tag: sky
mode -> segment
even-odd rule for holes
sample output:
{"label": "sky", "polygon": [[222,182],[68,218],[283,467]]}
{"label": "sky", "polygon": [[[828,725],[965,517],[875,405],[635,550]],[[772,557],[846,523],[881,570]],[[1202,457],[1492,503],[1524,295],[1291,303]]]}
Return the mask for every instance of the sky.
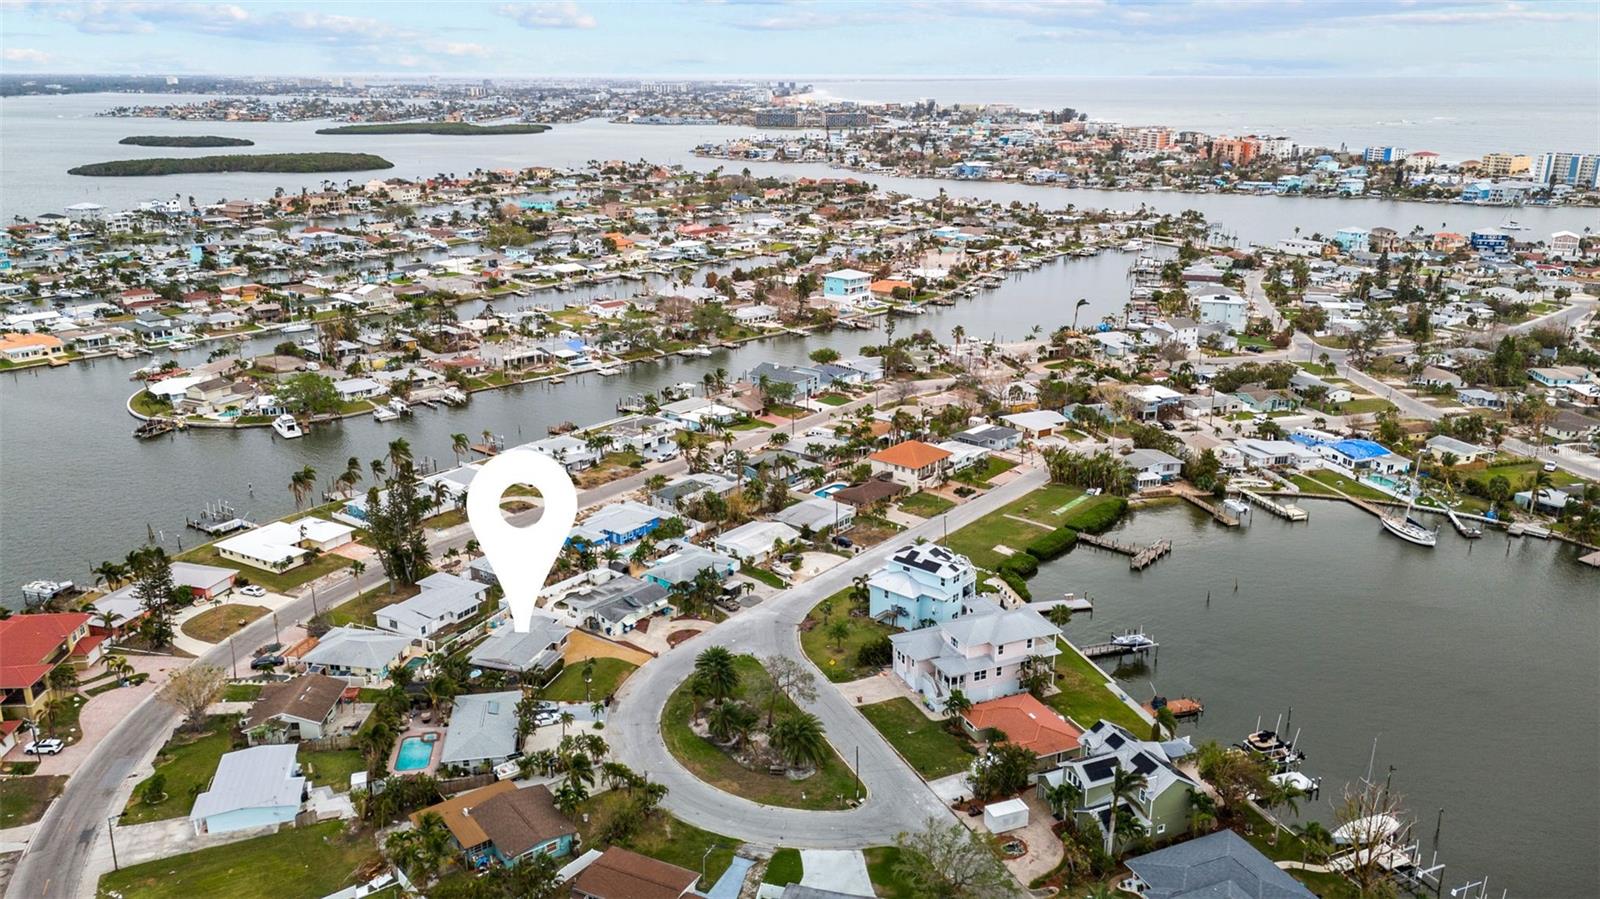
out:
{"label": "sky", "polygon": [[1269,0],[906,0],[895,2],[816,0],[677,0],[505,2],[169,2],[165,0],[0,0],[0,72],[283,75],[425,75],[473,77],[890,77],[1270,76],[1579,78],[1593,84],[1600,61],[1600,4],[1592,0]]}

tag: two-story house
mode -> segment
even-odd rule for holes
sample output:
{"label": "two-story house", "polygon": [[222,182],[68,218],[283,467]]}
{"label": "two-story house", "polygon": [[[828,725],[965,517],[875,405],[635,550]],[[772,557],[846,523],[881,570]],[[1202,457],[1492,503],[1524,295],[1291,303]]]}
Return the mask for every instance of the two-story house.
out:
{"label": "two-story house", "polygon": [[873,474],[888,474],[892,480],[914,490],[937,485],[945,479],[951,454],[947,451],[917,440],[908,440],[871,454],[868,458]]}
{"label": "two-story house", "polygon": [[875,618],[899,627],[914,627],[923,623],[948,621],[963,613],[963,606],[976,598],[976,570],[969,559],[939,544],[927,543],[907,546],[894,553],[888,562],[868,578],[869,612]]}
{"label": "two-story house", "polygon": [[49,675],[59,664],[68,663],[81,668],[98,659],[103,635],[91,635],[91,615],[83,612],[19,615],[0,621],[0,711],[6,719],[39,719],[51,701],[63,696],[49,684]]}
{"label": "two-story house", "polygon": [[1199,789],[1197,783],[1177,769],[1175,761],[1194,751],[1186,739],[1161,742],[1139,740],[1124,728],[1102,719],[1080,737],[1081,756],[1039,777],[1038,788],[1042,797],[1048,789],[1065,782],[1079,790],[1079,799],[1075,806],[1058,813],[1058,817],[1074,816],[1081,822],[1094,821],[1109,835],[1113,818],[1112,784],[1119,769],[1139,775],[1144,783],[1121,803],[1130,809],[1151,840],[1169,841],[1189,829],[1190,791]]}
{"label": "two-story house", "polygon": [[1003,610],[986,598],[974,597],[965,614],[949,621],[891,636],[894,675],[923,697],[930,708],[940,709],[953,690],[958,690],[975,703],[1022,692],[1021,677],[1025,663],[1042,656],[1047,669],[1053,672],[1053,657],[1059,653],[1056,639],[1060,631],[1036,611],[1028,608]]}

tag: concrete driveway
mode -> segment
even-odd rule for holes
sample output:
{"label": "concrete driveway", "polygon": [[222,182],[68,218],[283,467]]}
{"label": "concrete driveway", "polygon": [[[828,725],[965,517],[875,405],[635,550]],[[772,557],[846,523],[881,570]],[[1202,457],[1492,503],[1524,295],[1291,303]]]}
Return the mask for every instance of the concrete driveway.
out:
{"label": "concrete driveway", "polygon": [[[853,766],[859,756],[859,773],[869,795],[858,809],[840,811],[812,811],[765,806],[719,790],[693,776],[665,747],[659,728],[660,715],[672,691],[690,675],[696,653],[712,645],[723,645],[735,652],[764,656],[781,653],[811,665],[799,647],[797,626],[815,603],[849,585],[854,577],[877,568],[897,549],[920,537],[937,538],[943,522],[930,522],[901,534],[683,644],[643,666],[620,690],[607,731],[618,759],[669,787],[664,805],[677,816],[697,826],[760,845],[826,849],[849,849],[890,843],[899,832],[922,829],[929,819],[949,821],[949,810],[839,690],[819,689],[816,701],[804,704],[806,710],[818,716],[839,756]],[[1041,486],[1047,480],[1043,470],[1032,470],[1011,483],[948,513],[952,530]]]}
{"label": "concrete driveway", "polygon": [[[149,673],[150,679],[143,684],[113,689],[89,698],[79,711],[80,739],[57,755],[41,757],[37,773],[41,775],[74,774],[112,730],[135,710],[146,698],[156,694],[165,683],[170,672],[186,665],[189,660],[170,656],[127,656],[137,672]],[[21,751],[27,741],[19,741],[19,745],[6,755],[6,761],[18,761],[32,758]]]}

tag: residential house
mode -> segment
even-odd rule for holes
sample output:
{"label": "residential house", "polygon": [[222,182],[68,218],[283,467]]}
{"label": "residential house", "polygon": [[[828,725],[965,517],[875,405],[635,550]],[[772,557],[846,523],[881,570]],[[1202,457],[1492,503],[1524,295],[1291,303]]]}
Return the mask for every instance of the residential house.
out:
{"label": "residential house", "polygon": [[1487,390],[1475,388],[1457,390],[1457,401],[1464,406],[1497,410],[1505,408],[1505,399],[1503,395]]}
{"label": "residential house", "polygon": [[1201,837],[1127,859],[1125,863],[1132,875],[1119,885],[1120,890],[1145,899],[1200,899],[1204,897],[1249,897],[1253,899],[1315,899],[1316,895],[1233,830],[1223,829]]}
{"label": "residential house", "polygon": [[713,539],[712,546],[716,551],[727,554],[751,564],[761,564],[771,556],[779,542],[788,543],[799,539],[801,535],[797,529],[778,521],[755,520],[720,534]]}
{"label": "residential house", "polygon": [[1572,384],[1589,383],[1594,380],[1593,374],[1587,369],[1576,366],[1559,366],[1530,368],[1528,372],[1530,379],[1545,387],[1564,387]]}
{"label": "residential house", "polygon": [[1120,726],[1102,719],[1082,734],[1080,756],[1039,777],[1038,788],[1042,797],[1050,787],[1066,782],[1077,788],[1081,797],[1077,805],[1059,817],[1071,816],[1083,822],[1096,821],[1104,832],[1110,832],[1112,782],[1118,769],[1133,772],[1144,777],[1145,785],[1124,803],[1153,840],[1170,840],[1189,830],[1190,790],[1200,790],[1199,784],[1178,770],[1174,762],[1193,751],[1186,740],[1158,742],[1140,740]]}
{"label": "residential house", "polygon": [[1160,450],[1145,448],[1135,449],[1121,457],[1122,462],[1134,471],[1136,485],[1141,488],[1167,483],[1181,477],[1183,461]]}
{"label": "residential house", "polygon": [[873,474],[886,474],[893,480],[914,490],[937,485],[944,481],[948,472],[949,451],[915,440],[908,440],[871,454],[868,458]]}
{"label": "residential house", "polygon": [[557,606],[569,609],[581,625],[610,637],[622,636],[634,630],[638,622],[655,614],[668,614],[671,610],[671,595],[668,589],[657,583],[640,580],[626,575],[616,575],[591,583],[569,592],[558,600]]}
{"label": "residential house", "polygon": [[219,834],[248,828],[288,824],[294,821],[306,796],[306,781],[296,760],[297,747],[292,744],[262,745],[223,754],[208,789],[195,798],[189,819],[196,835]]}
{"label": "residential house", "polygon": [[694,889],[700,877],[697,872],[613,846],[609,848],[580,872],[572,882],[571,888],[573,899],[681,899],[686,896],[699,895]]}
{"label": "residential house", "polygon": [[264,684],[259,696],[241,722],[241,727],[252,744],[293,742],[305,739],[320,739],[329,735],[333,720],[347,693],[355,691],[346,680],[318,674],[305,674],[288,681]]}
{"label": "residential house", "polygon": [[677,514],[689,502],[710,492],[724,497],[738,488],[738,483],[732,479],[711,473],[700,473],[675,476],[667,484],[650,495],[650,505],[665,512]]}
{"label": "residential house", "polygon": [[872,277],[870,273],[849,269],[843,269],[823,275],[823,298],[843,312],[852,312],[872,298]]}
{"label": "residential house", "polygon": [[722,554],[694,544],[683,544],[679,549],[652,563],[642,576],[644,580],[670,590],[679,584],[690,582],[703,570],[711,569],[724,581],[739,569],[739,560],[731,555]]}
{"label": "residential house", "polygon": [[381,631],[345,626],[329,629],[300,660],[307,671],[374,684],[387,679],[389,671],[403,660],[411,644],[410,638]]}
{"label": "residential house", "polygon": [[309,516],[291,522],[275,521],[217,542],[214,546],[221,557],[268,571],[283,572],[302,565],[317,553],[331,551],[354,541],[354,529],[347,525]]}
{"label": "residential house", "polygon": [[1494,451],[1489,448],[1462,441],[1447,435],[1439,435],[1429,439],[1425,445],[1428,453],[1436,458],[1441,459],[1447,454],[1455,457],[1457,464],[1469,464],[1494,455]]}
{"label": "residential house", "polygon": [[951,436],[954,440],[980,447],[992,451],[1002,451],[1015,448],[1020,442],[1021,432],[1013,428],[990,424],[979,424]]}
{"label": "residential house", "polygon": [[774,520],[798,529],[802,532],[820,533],[827,532],[840,533],[852,526],[856,512],[854,507],[826,498],[813,497],[796,503],[781,510],[773,516]]}
{"label": "residential house", "polygon": [[1572,410],[1560,410],[1546,426],[1545,435],[1560,441],[1578,441],[1587,440],[1600,434],[1600,419]]}
{"label": "residential house", "polygon": [[[976,703],[1023,692],[1021,681],[1024,664],[1043,664],[1054,678],[1053,659],[1060,651],[1057,645],[1059,630],[1035,610],[1025,607],[1004,611],[988,599],[978,598],[968,606],[969,613],[941,623],[892,635],[894,675],[912,690],[920,694],[929,708],[939,710],[952,691],[957,690]],[[1042,663],[1028,661],[1043,657]]]}
{"label": "residential house", "polygon": [[54,358],[66,355],[66,347],[61,339],[53,335],[25,333],[0,333],[0,356],[10,363],[21,363],[39,359]]}
{"label": "residential house", "polygon": [[1054,769],[1079,753],[1082,730],[1028,692],[1023,692],[974,704],[961,715],[963,728],[974,740],[1003,741],[1023,747],[1035,753],[1039,771]]}
{"label": "residential house", "polygon": [[989,450],[980,446],[952,439],[934,444],[935,448],[943,450],[951,454],[947,462],[947,471],[952,474],[962,471],[976,464],[989,456]]}
{"label": "residential house", "polygon": [[544,784],[520,788],[511,780],[502,780],[455,796],[410,815],[414,824],[427,814],[438,815],[448,828],[468,870],[477,870],[489,864],[512,865],[527,857],[538,854],[563,857],[571,854],[580,841],[576,826],[556,808],[550,790]]}
{"label": "residential house", "polygon": [[1266,414],[1295,410],[1299,405],[1298,399],[1281,391],[1258,387],[1239,390],[1235,394],[1245,407],[1258,414]]}
{"label": "residential house", "polygon": [[445,572],[435,572],[418,581],[420,592],[415,596],[377,610],[375,617],[379,628],[421,640],[433,637],[462,621],[472,618],[479,611],[487,592],[487,586],[470,579]]}
{"label": "residential house", "polygon": [[1197,299],[1201,324],[1221,324],[1233,331],[1242,331],[1246,327],[1248,316],[1248,302],[1242,297],[1226,290],[1202,293]]}
{"label": "residential house", "polygon": [[560,463],[569,473],[583,470],[592,466],[600,459],[600,453],[595,449],[590,447],[585,441],[569,435],[556,435],[517,447],[511,451],[529,451],[541,453]]}
{"label": "residential house", "polygon": [[547,671],[563,659],[572,628],[550,617],[534,614],[528,632],[519,632],[507,623],[502,623],[493,629],[488,637],[474,647],[468,657],[469,664],[477,668],[514,673]]}
{"label": "residential house", "polygon": [[518,753],[516,705],[522,697],[520,689],[487,693],[463,694],[455,697],[439,761],[441,765],[456,765],[475,770],[496,765]]}
{"label": "residential house", "polygon": [[1410,469],[1410,461],[1395,454],[1379,444],[1369,440],[1351,438],[1330,443],[1320,443],[1315,446],[1316,451],[1325,461],[1346,474],[1357,477],[1373,474],[1388,475],[1404,473]]}
{"label": "residential house", "polygon": [[1038,410],[1002,415],[1000,419],[1019,431],[1026,439],[1038,439],[1052,436],[1067,428],[1069,419],[1061,413],[1049,410]]}
{"label": "residential house", "polygon": [[885,503],[907,490],[905,486],[895,481],[885,474],[869,479],[861,483],[840,489],[831,496],[834,500],[854,507],[859,510]]}
{"label": "residential house", "polygon": [[663,511],[632,500],[624,500],[603,507],[572,529],[568,542],[577,546],[621,546],[636,541],[656,528],[668,517]]}
{"label": "residential house", "polygon": [[15,615],[0,622],[0,715],[7,719],[36,719],[43,715],[49,703],[64,696],[49,685],[49,674],[59,665],[68,663],[79,669],[99,658],[103,636],[91,634],[91,615],[84,612]]}
{"label": "residential house", "polygon": [[911,544],[895,552],[888,561],[868,577],[869,615],[897,627],[914,627],[926,622],[945,622],[961,615],[965,607],[977,597],[976,569],[968,558],[936,543]]}

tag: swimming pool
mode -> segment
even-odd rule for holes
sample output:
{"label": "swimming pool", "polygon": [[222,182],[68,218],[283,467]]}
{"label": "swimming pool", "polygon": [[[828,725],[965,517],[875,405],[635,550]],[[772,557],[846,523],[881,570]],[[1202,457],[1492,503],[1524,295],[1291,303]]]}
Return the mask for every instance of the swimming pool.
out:
{"label": "swimming pool", "polygon": [[401,743],[394,768],[398,772],[415,771],[425,769],[430,762],[433,749],[433,742],[419,736],[411,736],[404,739]]}
{"label": "swimming pool", "polygon": [[815,496],[821,498],[829,498],[849,484],[842,481],[831,483],[813,492]]}

